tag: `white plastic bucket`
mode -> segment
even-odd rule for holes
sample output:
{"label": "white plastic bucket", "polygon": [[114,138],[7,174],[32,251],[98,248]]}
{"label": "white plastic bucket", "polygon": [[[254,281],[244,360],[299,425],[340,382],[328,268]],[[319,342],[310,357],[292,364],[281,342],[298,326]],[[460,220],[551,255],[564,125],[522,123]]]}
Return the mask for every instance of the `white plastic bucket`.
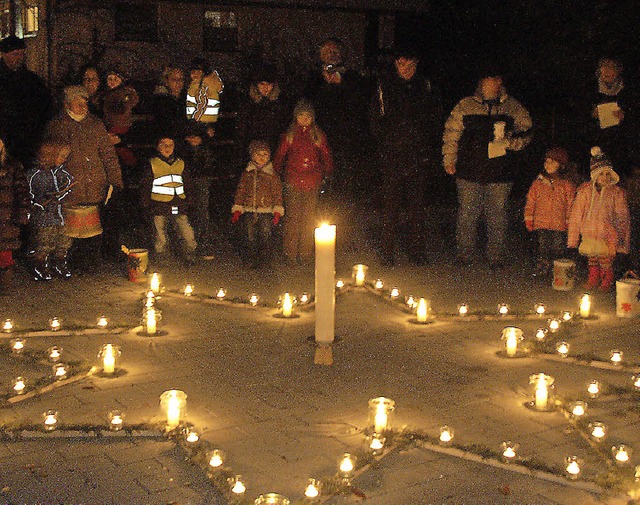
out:
{"label": "white plastic bucket", "polygon": [[640,302],[638,299],[638,295],[640,291],[640,280],[631,278],[627,278],[616,281],[616,314],[618,317],[627,318],[637,317],[640,313]]}
{"label": "white plastic bucket", "polygon": [[554,290],[567,291],[572,290],[574,286],[576,270],[576,265],[574,261],[569,259],[559,259],[553,261],[553,277],[552,286]]}

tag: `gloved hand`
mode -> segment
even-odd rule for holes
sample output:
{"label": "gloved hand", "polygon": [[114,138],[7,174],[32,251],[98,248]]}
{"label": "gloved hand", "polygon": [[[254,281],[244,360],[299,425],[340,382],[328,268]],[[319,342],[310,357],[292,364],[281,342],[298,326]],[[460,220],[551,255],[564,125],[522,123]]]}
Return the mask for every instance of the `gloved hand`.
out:
{"label": "gloved hand", "polygon": [[277,212],[274,212],[273,218],[272,222],[274,226],[278,225],[279,222],[281,218],[281,214]]}
{"label": "gloved hand", "polygon": [[236,224],[239,220],[242,213],[241,211],[235,211],[232,216],[231,221],[232,224]]}
{"label": "gloved hand", "polygon": [[527,230],[530,232],[534,231],[533,230],[533,221],[525,221],[525,225]]}

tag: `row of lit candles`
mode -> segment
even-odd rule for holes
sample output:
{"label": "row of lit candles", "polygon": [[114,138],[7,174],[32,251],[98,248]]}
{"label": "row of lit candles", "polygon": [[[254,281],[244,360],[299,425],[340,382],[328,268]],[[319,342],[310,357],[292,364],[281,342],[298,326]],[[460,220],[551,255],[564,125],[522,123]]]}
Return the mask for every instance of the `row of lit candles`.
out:
{"label": "row of lit candles", "polygon": [[[49,327],[51,331],[59,331],[62,327],[62,321],[59,317],[55,316],[49,320]],[[11,333],[14,331],[15,327],[14,323],[12,319],[5,319],[2,324],[2,331],[5,333]],[[97,318],[96,327],[103,329],[107,327],[109,323],[107,317],[102,315]]]}

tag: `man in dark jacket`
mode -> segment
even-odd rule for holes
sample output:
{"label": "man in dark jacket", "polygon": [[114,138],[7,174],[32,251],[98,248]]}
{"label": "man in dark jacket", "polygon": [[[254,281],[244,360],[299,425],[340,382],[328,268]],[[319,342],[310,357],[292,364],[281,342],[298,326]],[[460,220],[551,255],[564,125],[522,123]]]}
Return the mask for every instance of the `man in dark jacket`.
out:
{"label": "man in dark jacket", "polygon": [[371,109],[371,129],[377,144],[383,188],[383,218],[380,250],[382,264],[394,265],[396,240],[399,235],[397,231],[401,209],[406,213],[408,226],[404,241],[411,264],[422,265],[427,262],[426,243],[427,226],[426,199],[429,179],[437,172],[437,155],[442,128],[442,106],[440,96],[430,81],[418,72],[419,59],[416,52],[410,49],[402,49],[395,52],[394,66],[390,74],[380,78],[374,91]]}
{"label": "man in dark jacket", "polygon": [[514,151],[520,151],[530,142],[532,123],[529,113],[519,102],[506,93],[500,71],[486,68],[482,73],[476,93],[463,99],[455,106],[445,124],[443,151],[445,172],[455,176],[458,196],[458,210],[456,236],[458,264],[465,265],[472,263],[476,258],[477,229],[480,219],[485,218],[487,229],[487,255],[492,270],[503,266],[507,225],[507,201],[515,178]]}
{"label": "man in dark jacket", "polygon": [[52,114],[52,100],[50,92],[41,78],[25,67],[25,44],[23,40],[12,34],[0,41],[0,125],[12,125],[7,128],[6,141],[8,152],[26,166],[31,162],[45,126]]}

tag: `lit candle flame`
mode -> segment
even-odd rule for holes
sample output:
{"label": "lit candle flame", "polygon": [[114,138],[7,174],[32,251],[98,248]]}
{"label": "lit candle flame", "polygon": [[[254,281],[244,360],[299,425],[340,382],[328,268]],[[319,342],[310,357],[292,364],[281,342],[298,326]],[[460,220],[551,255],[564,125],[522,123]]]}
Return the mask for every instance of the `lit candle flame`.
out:
{"label": "lit candle flame", "polygon": [[384,285],[383,281],[381,279],[377,279],[375,282],[375,289],[379,290],[383,289]]}
{"label": "lit candle flame", "polygon": [[287,317],[291,317],[292,315],[293,305],[293,301],[291,296],[289,293],[285,293],[283,297],[282,306],[282,316]]}
{"label": "lit candle flame", "polygon": [[105,344],[103,348],[103,372],[106,374],[114,374],[115,370],[116,353],[112,344]]}
{"label": "lit candle flame", "polygon": [[345,454],[342,459],[339,466],[340,471],[345,474],[351,473],[354,469],[354,466],[353,461],[350,454]]}
{"label": "lit candle flame", "polygon": [[466,304],[461,304],[458,309],[458,312],[460,316],[464,316],[468,314],[468,305]]}
{"label": "lit candle flame", "polygon": [[231,490],[234,494],[242,494],[246,491],[246,487],[242,481],[241,480],[240,476],[238,476],[234,479],[234,483],[233,486]]}
{"label": "lit candle flame", "polygon": [[108,325],[108,321],[106,317],[107,316],[101,316],[98,318],[97,325],[98,327],[103,328],[107,327]]}
{"label": "lit candle flame", "polygon": [[184,295],[187,296],[187,297],[192,295],[194,290],[192,284],[187,284],[184,289]]}
{"label": "lit candle flame", "polygon": [[390,297],[393,299],[398,298],[400,294],[400,292],[398,288],[397,287],[393,287],[390,292]]}
{"label": "lit candle flame", "polygon": [[259,296],[256,294],[252,294],[250,297],[249,302],[252,306],[256,306],[259,300]]}
{"label": "lit candle flame", "polygon": [[25,387],[26,387],[24,379],[21,377],[19,377],[15,380],[13,388],[14,390],[17,394],[21,394],[24,393]]}
{"label": "lit candle flame", "polygon": [[365,269],[364,265],[360,264],[355,267],[356,268],[355,279],[356,286],[362,286],[364,285],[365,277]]}
{"label": "lit candle flame", "polygon": [[151,291],[156,295],[159,293],[160,289],[160,277],[158,273],[154,272],[151,277],[149,286]]}
{"label": "lit candle flame", "polygon": [[225,298],[226,294],[226,290],[223,288],[219,288],[219,289],[217,292],[216,297],[218,300],[222,300]]}
{"label": "lit candle flame", "polygon": [[209,463],[210,466],[216,468],[222,466],[223,462],[223,458],[221,452],[218,450],[214,450],[210,458]]}
{"label": "lit candle flame", "polygon": [[420,298],[417,308],[416,316],[418,322],[423,323],[427,322],[428,314],[428,304],[425,298]]}
{"label": "lit candle flame", "polygon": [[581,298],[579,311],[580,313],[580,317],[584,318],[588,318],[590,316],[591,302],[590,297],[588,294],[584,294]]}
{"label": "lit candle flame", "polygon": [[14,327],[13,322],[11,319],[6,319],[3,323],[2,331],[8,333],[12,332]]}
{"label": "lit candle flame", "polygon": [[61,324],[58,318],[57,317],[53,317],[50,321],[50,327],[52,331],[57,331],[60,329],[61,325]]}
{"label": "lit candle flame", "polygon": [[319,490],[316,484],[316,480],[314,479],[310,479],[309,483],[306,488],[304,493],[305,497],[310,498],[315,498],[319,496]]}
{"label": "lit candle flame", "polygon": [[508,305],[506,304],[501,304],[499,307],[499,314],[503,315],[507,315],[509,311]]}

